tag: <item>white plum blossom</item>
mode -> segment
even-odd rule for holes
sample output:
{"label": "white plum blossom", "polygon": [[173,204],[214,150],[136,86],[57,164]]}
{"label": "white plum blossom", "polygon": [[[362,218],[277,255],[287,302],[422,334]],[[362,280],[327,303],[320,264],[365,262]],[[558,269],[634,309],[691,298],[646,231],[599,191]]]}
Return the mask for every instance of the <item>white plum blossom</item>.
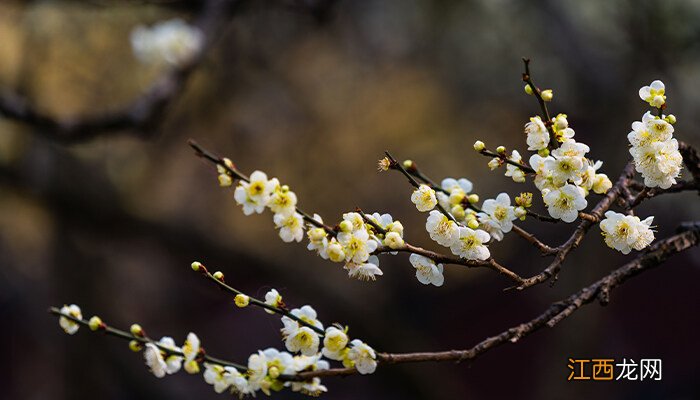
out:
{"label": "white plum blossom", "polygon": [[459,228],[457,224],[442,213],[436,210],[432,210],[427,219],[426,228],[432,240],[443,246],[448,247],[455,243],[459,237]]}
{"label": "white plum blossom", "polygon": [[168,21],[161,22],[150,28],[139,26],[134,29],[131,34],[131,43],[134,54],[141,62],[152,64],[166,63],[173,66],[182,66],[191,61],[194,56],[201,51],[204,40],[202,33],[199,29],[186,23],[180,19],[173,19]]}
{"label": "white plum blossom", "polygon": [[550,141],[550,135],[548,130],[544,123],[538,115],[529,119],[531,121],[526,124],[524,129],[527,136],[526,142],[528,146],[528,150],[535,151],[546,149]]}
{"label": "white plum blossom", "polygon": [[599,223],[606,243],[610,247],[627,255],[632,249],[641,250],[647,247],[654,239],[654,234],[651,228],[653,217],[649,217],[642,221],[638,216],[626,215],[612,211],[605,212],[605,219]]}
{"label": "white plum blossom", "polygon": [[544,162],[544,166],[551,174],[554,185],[561,186],[568,182],[578,185],[582,180],[581,175],[585,172],[587,165],[585,154],[589,151],[589,147],[584,144],[576,142],[573,140],[567,140],[558,148],[552,151],[553,158],[548,157]]}
{"label": "white plum blossom", "polygon": [[265,379],[268,373],[268,366],[266,357],[262,351],[258,351],[258,352],[250,355],[248,359],[247,369],[248,379],[248,384],[251,390],[254,391],[261,389],[266,384]]}
{"label": "white plum blossom", "polygon": [[379,267],[379,260],[377,256],[370,256],[366,262],[358,263],[352,262],[347,262],[344,267],[348,272],[349,277],[365,281],[376,280],[376,276],[380,276],[384,274]]}
{"label": "white plum blossom", "polygon": [[495,199],[488,199],[483,202],[482,207],[482,211],[490,217],[490,220],[496,222],[500,230],[505,233],[510,232],[513,226],[512,222],[517,218],[515,214],[515,208],[511,204],[508,194],[504,193],[500,193]]}
{"label": "white plum blossom", "polygon": [[628,140],[632,146],[629,151],[633,157],[636,170],[643,175],[645,185],[649,187],[658,187],[665,189],[676,183],[676,179],[680,174],[683,160],[678,148],[678,142],[672,136],[674,130],[672,125],[663,118],[653,116],[648,111],[643,117],[641,122],[637,121],[632,124],[632,131],[628,135]]}
{"label": "white plum blossom", "polygon": [[189,374],[194,374],[199,372],[199,365],[196,360],[198,356],[201,349],[201,343],[199,339],[196,334],[190,332],[188,335],[182,348],[182,352],[185,358],[184,363],[184,368]]}
{"label": "white plum blossom", "polygon": [[322,354],[327,358],[333,360],[342,361],[344,354],[344,350],[345,350],[349,340],[346,332],[332,325],[331,327],[327,328],[324,336]]}
{"label": "white plum blossom", "polygon": [[387,213],[379,215],[381,214],[375,212],[375,213],[367,216],[370,220],[377,224],[379,227],[388,232],[394,232],[398,233],[402,238],[403,236],[404,228],[400,221],[394,221],[392,216]]}
{"label": "white plum blossom", "polygon": [[565,141],[574,137],[575,133],[573,129],[569,127],[568,119],[566,114],[559,114],[554,118],[552,118],[552,129],[554,130],[556,138],[559,142]]}
{"label": "white plum blossom", "polygon": [[372,374],[376,369],[377,364],[375,351],[369,346],[360,340],[355,338],[351,343],[350,349],[347,355],[347,359],[351,361],[354,365],[354,366],[360,374]]}
{"label": "white plum blossom", "polygon": [[585,193],[583,189],[577,186],[571,184],[567,184],[557,189],[543,191],[544,201],[551,217],[561,220],[568,223],[573,222],[577,217],[579,211],[585,209],[587,202],[585,198]]}
{"label": "white plum blossom", "polygon": [[489,234],[491,238],[497,241],[501,241],[504,237],[504,233],[501,229],[501,224],[485,213],[482,212],[477,214],[478,216],[479,228],[485,231]]}
{"label": "white plum blossom", "polygon": [[246,380],[240,372],[231,366],[225,366],[209,363],[204,363],[205,369],[203,376],[205,382],[213,386],[216,393],[221,393],[230,388],[235,392],[245,394],[249,392],[247,388],[248,385]]}
{"label": "white plum blossom", "polygon": [[453,254],[469,260],[485,260],[490,257],[490,253],[488,249],[484,244],[490,240],[490,236],[486,231],[479,229],[473,230],[467,227],[461,226],[459,228],[459,238],[450,248]]}
{"label": "white plum blossom", "polygon": [[674,131],[673,126],[663,119],[655,117],[650,112],[646,112],[643,116],[641,121],[636,121],[632,123],[632,130],[627,136],[630,143],[633,147],[645,146],[655,142],[663,142],[671,139]]}
{"label": "white plum blossom", "polygon": [[[67,334],[72,335],[76,333],[79,329],[80,325],[77,323],[63,316],[59,317],[59,325]],[[78,319],[82,319],[82,315],[80,307],[75,304],[65,305],[60,309],[61,314],[68,315]]]}
{"label": "white plum blossom", "polygon": [[665,91],[665,86],[662,81],[658,80],[654,80],[649,86],[642,87],[639,91],[639,97],[653,107],[659,108],[664,105],[666,100]]}
{"label": "white plum blossom", "polygon": [[[171,354],[165,357],[166,369],[167,374],[173,374],[179,371],[182,365],[183,357],[175,354]],[[182,350],[176,346],[174,339],[170,337],[162,337],[158,343],[161,347],[169,350],[172,352],[181,352]]]}
{"label": "white plum blossom", "polygon": [[274,348],[268,348],[263,351],[267,365],[268,374],[274,379],[280,375],[293,374],[295,370],[294,366],[295,364],[293,356],[289,353],[280,351]]}
{"label": "white plum blossom", "polygon": [[426,285],[431,284],[435,286],[442,286],[444,282],[443,265],[439,264],[436,265],[434,261],[426,257],[416,254],[411,254],[409,260],[416,270],[416,277],[419,282]]}
{"label": "white plum blossom", "polygon": [[[307,245],[307,249],[313,251],[315,250],[323,259],[328,259],[328,254],[327,249],[329,244],[328,235],[325,229],[320,227],[313,226],[309,224],[307,231],[307,236],[309,240],[309,244]],[[314,214],[313,219],[319,223],[323,223],[322,218],[318,214]]]}
{"label": "white plum blossom", "polygon": [[[273,288],[268,291],[265,295],[265,299],[264,303],[271,306],[279,308],[285,305],[283,302],[282,297],[277,290]],[[270,314],[274,314],[274,312],[266,309],[265,311]]]}
{"label": "white plum blossom", "polygon": [[240,181],[234,192],[234,198],[238,204],[243,206],[243,211],[245,215],[250,215],[254,213],[262,213],[267,205],[272,193],[279,184],[279,181],[275,178],[268,180],[266,173],[259,171],[254,171],[250,176],[249,182]]}
{"label": "white plum blossom", "polygon": [[345,261],[357,264],[362,264],[366,262],[370,256],[370,254],[378,247],[378,243],[375,240],[371,239],[369,234],[362,224],[362,228],[351,232],[342,232],[338,233],[337,238],[338,242],[342,245],[342,249],[345,255]]}
{"label": "white plum blossom", "polygon": [[411,196],[411,201],[415,204],[417,209],[422,212],[426,212],[432,210],[437,204],[437,200],[436,195],[434,190],[427,185],[422,184],[416,189],[415,189]]}
{"label": "white plum blossom", "polygon": [[[514,182],[521,183],[525,182],[525,173],[519,168],[511,164],[507,164],[506,169],[505,176],[512,178]],[[522,162],[522,157],[517,150],[513,150],[511,154],[510,160],[514,162]]]}
{"label": "white plum blossom", "polygon": [[552,171],[546,166],[555,161],[553,157],[549,156],[543,157],[538,154],[533,154],[529,160],[531,168],[535,169],[536,175],[534,181],[536,187],[541,191],[548,189],[553,189],[557,187],[553,181]]}
{"label": "white plum blossom", "polygon": [[285,242],[290,242],[294,241],[299,242],[303,239],[304,233],[304,224],[303,217],[298,212],[294,212],[288,215],[282,214],[275,214],[273,218],[276,227],[279,228],[279,237]]}
{"label": "white plum blossom", "polygon": [[318,397],[323,393],[327,392],[326,386],[322,385],[319,377],[314,377],[310,382],[306,381],[298,382],[290,382],[292,391],[299,392],[306,395],[314,397]]}
{"label": "white plum blossom", "polygon": [[456,190],[461,191],[466,194],[471,192],[473,188],[472,182],[465,178],[456,179],[452,178],[444,178],[441,183],[441,188],[449,193],[451,193]]}
{"label": "white plum blossom", "polygon": [[146,364],[151,372],[158,378],[163,378],[166,374],[167,369],[167,365],[164,359],[160,349],[154,344],[149,342],[150,343],[146,343],[143,353]]}
{"label": "white plum blossom", "polygon": [[310,356],[318,353],[319,349],[320,339],[317,333],[307,326],[302,326],[287,336],[285,340],[285,347],[291,352],[300,352],[304,355]]}
{"label": "white plum blossom", "polygon": [[403,246],[404,245],[404,241],[400,234],[396,232],[387,232],[384,239],[383,243],[387,246],[392,249],[397,249]]}
{"label": "white plum blossom", "polygon": [[676,179],[680,174],[683,160],[678,148],[678,143],[676,139],[672,139],[662,142],[654,142],[646,146],[640,147],[632,147],[630,150],[635,162],[636,170],[642,174],[646,186],[651,187],[658,187],[665,189],[676,183]]}
{"label": "white plum blossom", "polygon": [[268,201],[267,205],[273,213],[286,216],[293,214],[295,212],[297,201],[297,195],[285,185],[281,186],[278,185],[275,189]]}

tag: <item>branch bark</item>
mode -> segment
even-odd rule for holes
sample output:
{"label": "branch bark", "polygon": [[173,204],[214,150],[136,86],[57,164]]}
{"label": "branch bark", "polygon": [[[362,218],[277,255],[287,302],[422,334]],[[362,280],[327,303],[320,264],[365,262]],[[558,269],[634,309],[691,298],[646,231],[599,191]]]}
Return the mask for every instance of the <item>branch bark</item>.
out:
{"label": "branch bark", "polygon": [[[610,273],[591,285],[582,289],[564,300],[551,304],[542,314],[531,320],[510,328],[494,336],[485,339],[471,348],[464,350],[453,350],[438,352],[392,353],[377,353],[377,359],[381,365],[415,362],[435,362],[471,360],[494,348],[507,343],[514,343],[527,336],[545,327],[552,327],[571,315],[582,306],[598,299],[601,305],[608,304],[610,292],[634,276],[659,266],[671,256],[696,246],[700,243],[700,223],[682,224],[681,232],[656,243],[645,253],[628,263]],[[353,368],[339,368],[326,370],[307,372],[288,378],[290,380],[308,380],[314,377],[343,376],[353,375],[358,372]]]}

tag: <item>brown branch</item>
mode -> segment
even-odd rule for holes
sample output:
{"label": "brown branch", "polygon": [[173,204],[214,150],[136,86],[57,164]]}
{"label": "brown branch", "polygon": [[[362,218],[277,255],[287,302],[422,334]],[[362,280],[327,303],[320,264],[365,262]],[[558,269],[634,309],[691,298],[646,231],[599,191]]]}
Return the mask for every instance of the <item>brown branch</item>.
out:
{"label": "brown branch", "polygon": [[535,237],[534,234],[528,232],[518,226],[514,224],[512,230],[514,232],[525,239],[539,249],[542,255],[553,255],[557,253],[557,249],[551,247],[545,244]]}
{"label": "brown branch", "polygon": [[507,277],[518,284],[522,284],[524,280],[519,275],[512,271],[501,265],[492,258],[485,260],[469,260],[455,256],[443,254],[406,243],[403,246],[393,249],[386,246],[379,246],[372,254],[378,254],[394,252],[403,252],[414,253],[429,258],[437,263],[459,265],[471,268],[478,267],[484,267],[495,271]]}
{"label": "brown branch", "polygon": [[559,272],[564,261],[568,254],[579,245],[585,235],[592,226],[601,219],[604,213],[614,204],[621,192],[621,187],[626,186],[628,181],[631,179],[634,173],[634,164],[628,163],[615,185],[611,188],[590,213],[591,218],[586,218],[581,221],[572,235],[565,243],[556,248],[557,252],[554,261],[540,273],[524,280],[523,284],[516,287],[520,290],[539,284],[548,280]]}
{"label": "brown branch", "polygon": [[143,94],[123,109],[94,116],[72,117],[62,119],[45,113],[33,106],[29,100],[16,94],[8,93],[0,94],[0,115],[37,127],[36,133],[61,143],[73,143],[85,141],[101,135],[128,130],[143,137],[152,135],[165,112],[183,91],[186,84],[192,74],[203,61],[207,50],[211,47],[221,28],[239,1],[235,0],[208,0],[202,8],[201,14],[193,24],[203,32],[204,42],[202,48],[189,62],[169,70],[162,76]]}
{"label": "brown branch", "polygon": [[534,83],[531,76],[529,66],[530,60],[526,58],[523,58],[524,66],[524,72],[521,79],[530,87],[540,106],[544,123],[550,134],[550,139],[549,148],[557,148],[558,144],[554,130],[552,126],[552,120],[546,104],[541,95],[541,91]]}
{"label": "brown branch", "polygon": [[[395,353],[377,353],[377,359],[381,365],[415,362],[434,362],[471,360],[494,348],[507,343],[514,343],[527,336],[545,327],[552,327],[571,315],[582,306],[598,299],[603,306],[609,302],[609,295],[612,290],[621,285],[630,278],[659,266],[672,255],[696,246],[700,243],[700,223],[696,222],[682,226],[684,231],[660,241],[653,245],[649,250],[632,261],[615,270],[591,285],[582,289],[564,300],[551,304],[542,314],[531,320],[510,328],[497,335],[485,339],[470,349],[435,352]],[[295,380],[308,380],[314,377],[343,376],[352,375],[358,372],[353,368],[340,368],[328,370],[305,372],[289,378]]]}

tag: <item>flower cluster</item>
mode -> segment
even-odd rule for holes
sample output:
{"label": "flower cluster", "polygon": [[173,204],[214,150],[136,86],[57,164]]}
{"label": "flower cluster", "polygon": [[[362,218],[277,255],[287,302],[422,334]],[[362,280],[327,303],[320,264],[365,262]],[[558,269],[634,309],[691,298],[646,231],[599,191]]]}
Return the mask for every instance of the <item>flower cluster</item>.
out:
{"label": "flower cluster", "polygon": [[605,219],[599,224],[606,243],[609,247],[628,255],[632,249],[641,250],[648,246],[654,239],[654,234],[651,228],[653,217],[649,217],[642,221],[638,216],[626,215],[612,211],[605,212]]}
{"label": "flower cluster", "polygon": [[[198,336],[190,331],[182,346],[178,346],[173,338],[166,336],[157,341],[149,339],[139,324],[133,324],[127,333],[112,328],[107,332],[122,338],[132,338],[128,346],[134,351],[141,351],[149,371],[159,378],[176,373],[182,369],[191,374],[198,374],[204,367],[203,376],[205,382],[213,386],[217,393],[227,392],[241,396],[254,395],[258,390],[270,396],[272,391],[279,391],[285,388],[311,396],[317,396],[327,391],[318,377],[299,381],[289,378],[299,373],[330,369],[330,363],[322,357],[341,362],[346,368],[356,368],[360,374],[372,374],[377,366],[377,355],[373,348],[358,339],[350,341],[347,329],[335,324],[324,330],[314,309],[308,305],[287,312],[279,292],[272,288],[265,296],[265,303],[283,315],[281,319],[283,326],[281,330],[287,352],[271,348],[258,351],[250,355],[246,366],[207,357]],[[74,334],[81,324],[89,325],[92,330],[108,329],[98,316],[92,317],[89,322],[83,321],[80,308],[75,304],[58,309],[60,326],[69,334]]]}
{"label": "flower cluster", "polygon": [[665,189],[676,183],[676,179],[680,174],[683,160],[678,148],[678,141],[672,137],[674,131],[673,124],[677,121],[673,115],[663,116],[660,111],[662,106],[665,106],[665,87],[661,81],[655,80],[650,86],[646,86],[639,90],[640,97],[651,105],[659,109],[659,116],[653,116],[651,112],[646,112],[643,116],[641,121],[635,121],[632,125],[632,130],[628,135],[628,139],[631,145],[630,153],[633,157],[636,169],[643,176],[645,185],[649,187],[658,187]]}
{"label": "flower cluster", "polygon": [[159,23],[150,28],[139,26],[134,29],[131,34],[131,42],[134,53],[138,59],[145,63],[154,64],[160,64],[165,63],[174,66],[181,66],[187,63],[201,50],[204,39],[203,35],[199,29],[189,25],[179,18]]}

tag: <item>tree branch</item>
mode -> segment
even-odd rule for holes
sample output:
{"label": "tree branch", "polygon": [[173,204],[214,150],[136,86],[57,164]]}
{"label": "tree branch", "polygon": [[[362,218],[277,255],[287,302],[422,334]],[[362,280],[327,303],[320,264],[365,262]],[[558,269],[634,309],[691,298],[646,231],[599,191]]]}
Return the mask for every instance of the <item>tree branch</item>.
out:
{"label": "tree branch", "polygon": [[[571,315],[582,306],[598,299],[603,306],[609,302],[609,294],[615,288],[621,285],[630,278],[660,265],[672,255],[696,246],[700,243],[700,223],[695,222],[691,224],[685,224],[681,227],[682,232],[660,241],[653,245],[649,250],[632,261],[615,270],[591,285],[582,289],[564,300],[551,304],[542,314],[531,320],[510,328],[497,335],[485,339],[470,349],[435,352],[395,353],[377,353],[377,359],[381,365],[415,362],[435,362],[472,360],[489,350],[507,343],[514,343],[544,327],[552,327]],[[353,368],[339,368],[329,370],[305,372],[289,379],[296,380],[306,380],[316,377],[356,375],[357,371]]]}

